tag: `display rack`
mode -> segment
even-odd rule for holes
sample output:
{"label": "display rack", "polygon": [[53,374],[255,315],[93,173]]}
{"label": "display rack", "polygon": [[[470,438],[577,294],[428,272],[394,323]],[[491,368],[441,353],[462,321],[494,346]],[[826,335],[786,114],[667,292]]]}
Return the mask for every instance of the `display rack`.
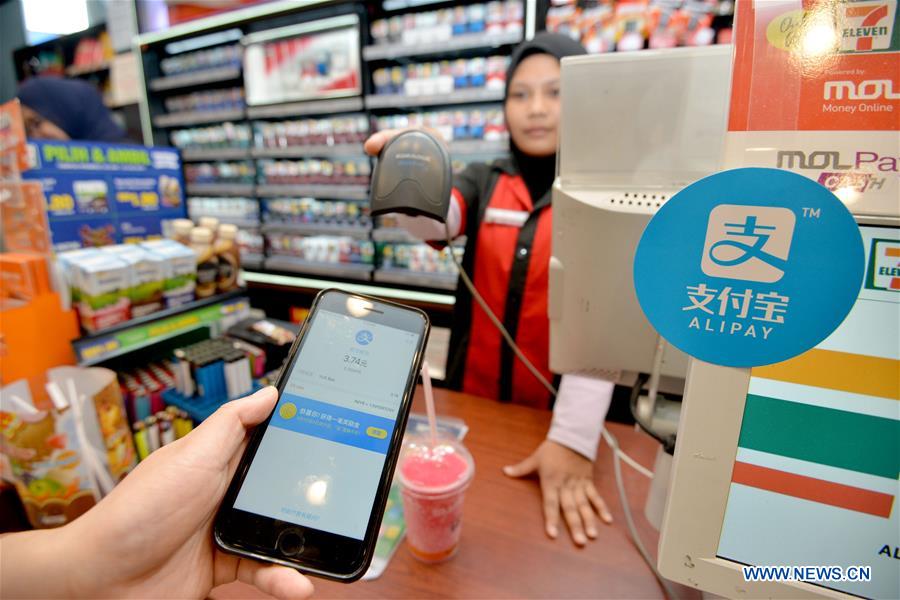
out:
{"label": "display rack", "polygon": [[514,45],[522,41],[522,34],[518,32],[504,32],[506,33],[490,34],[476,33],[457,36],[451,39],[426,43],[409,44],[399,43],[386,44],[363,47],[363,58],[368,61],[404,58],[408,57],[450,54],[465,50],[482,49],[493,49],[508,45]]}
{"label": "display rack", "polygon": [[[188,416],[198,424],[210,416],[219,408],[224,404],[238,398],[207,398],[199,396],[187,397],[173,388],[162,392],[162,398],[166,405],[171,405],[187,412]],[[250,390],[247,394],[243,394],[241,397],[247,396],[263,388],[258,382],[254,381]]]}
{"label": "display rack", "polygon": [[417,95],[411,96],[400,94],[391,94],[371,95],[366,98],[366,106],[370,109],[384,109],[407,108],[482,103],[499,102],[503,101],[504,89],[475,88],[456,90],[448,94]]}
{"label": "display rack", "polygon": [[290,256],[270,255],[264,261],[265,270],[298,273],[308,275],[317,275],[327,277],[335,277],[365,281],[370,281],[375,269],[374,265],[341,263],[327,263],[311,261]]}
{"label": "display rack", "polygon": [[187,183],[186,189],[189,196],[217,196],[240,197],[254,197],[254,184],[209,183]]}
{"label": "display rack", "polygon": [[249,301],[246,295],[246,290],[241,289],[202,299],[133,319],[93,334],[85,335],[73,341],[72,344],[79,366],[87,366],[94,365],[210,325],[233,313],[249,309]]}
{"label": "display rack", "polygon": [[369,239],[372,233],[372,228],[363,226],[324,224],[298,223],[264,223],[262,226],[262,232],[286,232],[309,236],[323,235],[332,236],[341,236],[352,237],[358,239]]}
{"label": "display rack", "polygon": [[244,110],[240,109],[228,109],[224,110],[204,111],[190,111],[161,115],[154,118],[153,123],[158,128],[165,128],[183,126],[187,126],[225,121],[230,121],[243,120],[244,116]]}
{"label": "display rack", "polygon": [[368,187],[360,185],[301,184],[294,185],[272,184],[270,185],[257,185],[256,190],[256,197],[309,197],[329,199],[352,200],[368,200],[369,196]]}
{"label": "display rack", "polygon": [[[210,183],[185,185],[188,196],[257,198],[260,202],[260,219],[238,223],[264,238],[268,233],[291,234],[301,237],[323,236],[388,242],[421,243],[403,232],[383,231],[372,225],[265,222],[262,199],[315,199],[320,202],[345,201],[365,203],[369,198],[368,186],[348,184],[273,184],[262,179],[261,160],[328,160],[336,163],[365,156],[362,142],[290,145],[264,145],[260,128],[264,123],[367,115],[374,133],[375,117],[448,107],[449,111],[468,104],[482,110],[503,101],[502,87],[458,89],[449,93],[413,96],[372,94],[372,71],[377,68],[406,65],[414,56],[423,61],[459,60],[507,54],[534,25],[534,6],[523,0],[526,24],[521,30],[462,34],[450,38],[415,44],[375,43],[368,33],[372,20],[405,13],[385,10],[379,3],[320,1],[301,3],[286,1],[248,8],[174,28],[169,31],[140,37],[136,43],[142,49],[145,102],[142,107],[151,130],[145,138],[148,144],[171,144],[170,134],[180,128],[213,127],[224,121],[250,126],[254,134],[249,147],[187,148],[182,153],[185,162],[240,160],[256,161],[256,186]],[[305,27],[308,22],[351,13],[358,15],[362,88],[360,95],[249,105],[243,110],[196,113],[167,113],[163,106],[170,95],[212,90],[242,86],[255,75],[245,71],[246,65],[164,77],[158,66],[174,43],[194,38],[213,39],[217,32],[243,31],[247,48],[259,40],[279,39],[276,30]],[[441,290],[455,290],[455,277],[430,277],[418,272],[405,273],[396,268],[382,274],[378,265],[311,262],[267,251],[268,255],[243,255],[244,267],[249,272],[260,269],[316,278],[371,282],[376,289]],[[465,140],[449,141],[450,152],[466,161],[476,159],[490,160],[509,151],[505,140]],[[409,8],[408,13],[434,10],[426,5]],[[222,36],[222,44],[234,43],[235,35]],[[462,4],[476,4],[479,0],[464,0]]]}
{"label": "display rack", "polygon": [[337,156],[360,155],[364,154],[363,144],[359,143],[358,144],[310,145],[303,145],[287,147],[269,148],[253,148],[249,153],[255,158],[291,158],[314,157],[328,157]]}
{"label": "display rack", "polygon": [[318,115],[323,115],[347,112],[357,112],[363,110],[364,104],[361,97],[353,97],[349,98],[340,98],[294,102],[248,107],[247,111],[249,119],[261,119]]}
{"label": "display rack", "polygon": [[150,80],[148,86],[150,90],[157,92],[206,85],[214,83],[220,83],[231,82],[241,78],[241,69],[234,67],[222,67],[171,76],[160,77]]}
{"label": "display rack", "polygon": [[182,156],[182,160],[187,162],[198,161],[223,160],[236,160],[249,158],[252,151],[248,148],[219,148],[205,149],[189,148],[181,150]]}

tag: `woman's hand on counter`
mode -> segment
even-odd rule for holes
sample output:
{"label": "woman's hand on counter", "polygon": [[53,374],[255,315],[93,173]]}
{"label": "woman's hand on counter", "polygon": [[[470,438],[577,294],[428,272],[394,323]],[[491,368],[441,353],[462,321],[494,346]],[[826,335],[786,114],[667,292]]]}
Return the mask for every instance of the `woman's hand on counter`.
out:
{"label": "woman's hand on counter", "polygon": [[557,537],[560,512],[562,514],[574,542],[578,545],[585,545],[588,540],[598,537],[597,518],[606,524],[612,523],[612,517],[605,503],[593,484],[593,463],[582,455],[552,440],[545,440],[531,455],[521,462],[504,468],[504,473],[511,477],[523,477],[535,474],[539,477],[543,500],[543,509],[546,534],[553,539]]}

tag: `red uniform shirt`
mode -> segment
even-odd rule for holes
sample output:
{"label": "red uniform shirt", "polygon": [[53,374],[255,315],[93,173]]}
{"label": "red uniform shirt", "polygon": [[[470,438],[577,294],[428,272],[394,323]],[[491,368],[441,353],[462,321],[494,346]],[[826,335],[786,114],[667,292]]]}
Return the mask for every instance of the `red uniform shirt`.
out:
{"label": "red uniform shirt", "polygon": [[[534,203],[525,184],[509,159],[489,164],[472,164],[456,178],[453,193],[460,205],[462,216],[461,233],[467,236],[464,264],[478,290],[497,317],[502,321],[522,351],[549,381],[553,376],[549,369],[549,322],[547,314],[548,281],[552,219],[549,192]],[[484,312],[474,301],[465,286],[460,283],[458,290],[448,364],[448,381],[451,386],[472,394],[543,408],[550,407],[551,395],[515,356]]]}

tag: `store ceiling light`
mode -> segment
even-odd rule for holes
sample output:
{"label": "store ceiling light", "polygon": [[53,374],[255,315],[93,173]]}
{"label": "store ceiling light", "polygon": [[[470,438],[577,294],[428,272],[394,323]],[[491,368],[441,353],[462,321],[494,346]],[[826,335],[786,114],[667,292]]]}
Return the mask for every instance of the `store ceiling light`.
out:
{"label": "store ceiling light", "polygon": [[89,25],[87,6],[86,0],[21,0],[26,31],[47,34],[68,34],[86,30]]}
{"label": "store ceiling light", "polygon": [[234,28],[214,33],[195,37],[170,43],[165,46],[165,51],[171,55],[190,51],[212,46],[240,40],[243,35],[242,31],[238,28]]}

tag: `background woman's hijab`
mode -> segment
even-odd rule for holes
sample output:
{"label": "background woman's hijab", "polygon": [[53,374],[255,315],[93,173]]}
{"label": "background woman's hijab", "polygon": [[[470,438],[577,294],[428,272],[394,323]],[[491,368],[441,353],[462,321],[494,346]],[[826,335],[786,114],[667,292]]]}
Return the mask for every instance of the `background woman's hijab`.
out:
{"label": "background woman's hijab", "polygon": [[125,131],[113,120],[110,110],[104,105],[101,94],[93,85],[81,80],[47,76],[27,79],[19,88],[17,96],[21,102],[62,129],[72,140],[85,140],[109,142],[122,142],[125,138]]}
{"label": "background woman's hijab", "polygon": [[[567,56],[586,54],[585,48],[578,42],[562,34],[541,32],[532,39],[522,43],[514,49],[506,76],[505,101],[509,94],[509,85],[516,70],[524,59],[534,54],[548,54],[559,60]],[[510,137],[510,149],[519,171],[525,182],[534,203],[544,196],[551,188],[555,174],[556,154],[543,157],[530,156],[522,152]]]}

